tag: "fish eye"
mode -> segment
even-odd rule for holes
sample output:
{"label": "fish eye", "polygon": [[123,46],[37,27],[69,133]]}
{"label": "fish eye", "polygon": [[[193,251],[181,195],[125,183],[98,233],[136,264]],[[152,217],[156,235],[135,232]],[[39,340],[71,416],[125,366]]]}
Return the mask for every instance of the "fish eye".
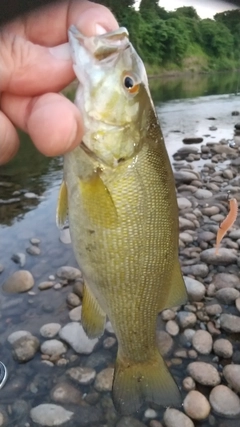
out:
{"label": "fish eye", "polygon": [[132,77],[128,76],[127,75],[124,79],[124,84],[127,89],[131,89],[134,85],[134,81]]}
{"label": "fish eye", "polygon": [[124,79],[123,80],[124,85],[128,92],[132,94],[137,94],[139,90],[140,85],[138,84],[140,83],[136,83],[133,77],[129,75],[125,75]]}

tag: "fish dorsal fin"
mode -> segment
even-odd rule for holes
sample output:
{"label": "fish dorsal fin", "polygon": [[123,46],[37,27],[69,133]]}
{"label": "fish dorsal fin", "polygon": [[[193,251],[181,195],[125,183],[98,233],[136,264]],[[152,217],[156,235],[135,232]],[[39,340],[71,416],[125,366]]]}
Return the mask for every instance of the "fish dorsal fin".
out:
{"label": "fish dorsal fin", "polygon": [[166,299],[164,299],[164,304],[162,299],[161,299],[159,307],[159,312],[165,309],[177,306],[184,304],[187,300],[188,299],[187,294],[186,288],[180,267],[180,265],[178,260],[177,257],[174,263],[171,281],[168,285],[169,286],[168,291],[169,291]]}
{"label": "fish dorsal fin", "polygon": [[89,338],[96,338],[102,335],[104,332],[106,316],[86,282],[85,281],[84,286],[83,297],[81,322],[84,329]]}
{"label": "fish dorsal fin", "polygon": [[81,195],[82,203],[88,217],[91,221],[93,225],[97,225],[106,228],[111,228],[116,226],[118,221],[117,211],[113,200],[109,190],[102,180],[100,176],[100,172],[96,171],[89,180],[83,180],[79,179],[79,183]]}
{"label": "fish dorsal fin", "polygon": [[59,228],[63,228],[65,222],[67,217],[68,211],[68,202],[67,197],[68,199],[67,191],[67,187],[65,181],[63,180],[60,187],[57,205],[56,217],[56,221],[57,225]]}

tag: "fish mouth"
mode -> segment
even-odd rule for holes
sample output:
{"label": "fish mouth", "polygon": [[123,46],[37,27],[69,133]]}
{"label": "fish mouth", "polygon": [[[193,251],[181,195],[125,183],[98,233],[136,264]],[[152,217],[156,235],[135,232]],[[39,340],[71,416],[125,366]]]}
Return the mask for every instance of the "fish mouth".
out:
{"label": "fish mouth", "polygon": [[69,36],[69,40],[73,55],[74,60],[76,56],[77,47],[79,50],[79,44],[89,54],[93,57],[98,61],[105,61],[111,58],[116,55],[120,52],[130,47],[129,36],[127,29],[123,27],[121,27],[117,30],[96,36],[89,37],[85,36],[78,30],[76,26],[71,25],[68,32]]}

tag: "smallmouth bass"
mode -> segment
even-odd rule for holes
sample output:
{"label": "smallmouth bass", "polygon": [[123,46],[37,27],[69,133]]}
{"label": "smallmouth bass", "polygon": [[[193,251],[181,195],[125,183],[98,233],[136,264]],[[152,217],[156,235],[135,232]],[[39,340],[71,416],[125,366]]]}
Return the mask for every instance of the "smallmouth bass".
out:
{"label": "smallmouth bass", "polygon": [[84,277],[84,291],[82,307],[82,324],[88,336],[93,338],[103,334],[107,315],[113,326],[118,342],[118,349],[113,386],[113,400],[117,411],[123,414],[134,413],[146,401],[165,406],[181,406],[181,395],[156,346],[156,324],[158,313],[166,308],[183,304],[186,299],[186,291],[178,259],[178,211],[173,174],[149,90],[145,67],[130,42],[125,28],[96,37],[85,37],[74,26],[68,31],[75,73],[80,83],[75,101],[84,119],[85,130],[82,143],[75,149],[64,156],[64,179],[60,191],[57,213],[57,222],[61,227],[68,212],[71,237],[75,255]]}

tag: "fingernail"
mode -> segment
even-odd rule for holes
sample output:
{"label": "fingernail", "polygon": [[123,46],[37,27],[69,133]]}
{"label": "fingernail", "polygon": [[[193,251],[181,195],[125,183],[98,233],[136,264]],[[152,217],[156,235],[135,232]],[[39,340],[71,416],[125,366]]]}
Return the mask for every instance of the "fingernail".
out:
{"label": "fingernail", "polygon": [[95,34],[97,35],[101,35],[106,33],[107,31],[104,27],[99,24],[96,24],[95,27]]}
{"label": "fingernail", "polygon": [[70,50],[69,43],[65,43],[54,47],[49,48],[49,53],[57,59],[64,60],[68,61],[71,60],[71,54]]}

